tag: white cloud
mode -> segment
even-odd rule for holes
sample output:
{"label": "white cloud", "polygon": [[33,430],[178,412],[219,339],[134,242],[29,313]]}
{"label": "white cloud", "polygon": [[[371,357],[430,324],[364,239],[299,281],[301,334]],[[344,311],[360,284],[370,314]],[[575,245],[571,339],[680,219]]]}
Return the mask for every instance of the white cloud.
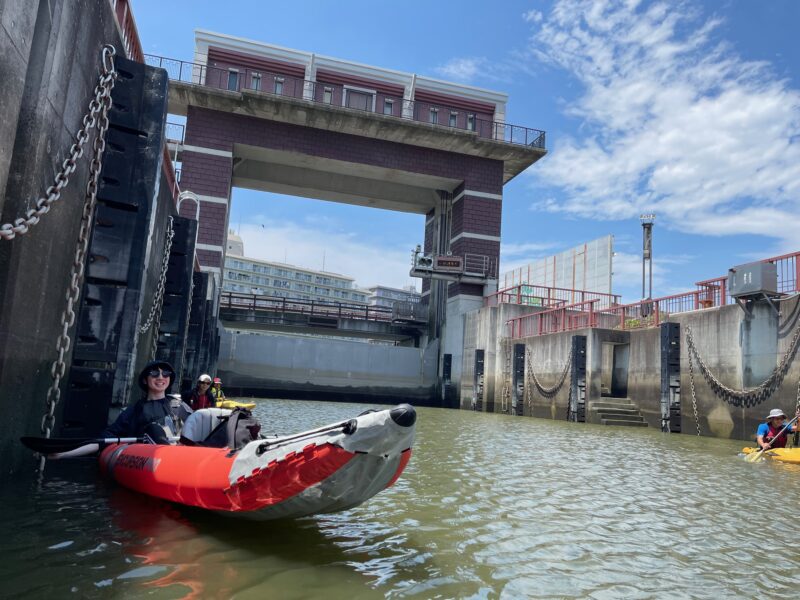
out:
{"label": "white cloud", "polygon": [[318,228],[290,223],[280,227],[269,225],[264,226],[251,224],[242,226],[240,233],[244,243],[245,253],[248,257],[280,262],[317,270],[324,270],[355,278],[357,287],[365,287],[377,284],[400,288],[414,284],[419,291],[420,285],[419,280],[409,277],[411,254],[407,248],[389,248],[364,242],[361,237],[350,233],[332,232]]}
{"label": "white cloud", "polygon": [[542,21],[543,17],[542,13],[540,11],[533,9],[525,12],[522,16],[523,20],[527,22],[534,23],[538,23]]}
{"label": "white cloud", "polygon": [[539,60],[570,72],[583,86],[583,94],[565,110],[580,121],[585,137],[557,139],[548,158],[529,172],[541,182],[562,189],[566,198],[538,203],[537,208],[602,219],[633,218],[643,211],[658,213],[659,220],[680,231],[711,235],[760,234],[797,244],[796,215],[800,205],[800,92],[775,75],[767,63],[742,60],[727,44],[714,41],[720,21],[712,17],[702,21],[695,11],[671,4],[616,0],[558,0],[549,16],[536,26],[530,53]]}
{"label": "white cloud", "polygon": [[457,81],[464,82],[472,81],[478,74],[487,71],[488,59],[481,57],[464,57],[462,58],[453,58],[443,65],[435,68],[436,73],[445,78]]}

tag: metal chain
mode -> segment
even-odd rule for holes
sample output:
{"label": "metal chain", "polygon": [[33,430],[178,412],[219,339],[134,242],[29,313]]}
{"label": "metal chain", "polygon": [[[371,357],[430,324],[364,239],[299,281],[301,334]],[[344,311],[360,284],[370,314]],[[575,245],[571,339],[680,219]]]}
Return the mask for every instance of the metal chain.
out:
{"label": "metal chain", "polygon": [[110,95],[117,77],[113,59],[115,55],[115,50],[113,46],[104,46],[102,53],[102,70],[87,112],[82,121],[82,126],[75,135],[76,140],[70,148],[67,158],[62,162],[60,171],[56,175],[52,185],[45,190],[45,195],[36,200],[34,209],[26,210],[24,218],[17,218],[13,222],[0,225],[0,240],[12,240],[18,235],[24,235],[32,227],[40,221],[41,216],[49,212],[51,204],[60,199],[62,191],[67,187],[71,176],[77,168],[77,162],[84,154],[84,146],[88,139],[90,130],[98,126],[98,113],[104,119],[111,102]]}
{"label": "metal chain", "polygon": [[139,329],[139,334],[143,336],[155,323],[155,332],[151,349],[150,358],[154,360],[157,347],[158,334],[165,290],[166,276],[169,265],[169,260],[174,233],[174,229],[173,225],[174,219],[170,215],[165,236],[165,242],[160,275],[159,280],[153,302],[147,320]]}
{"label": "metal chain", "polygon": [[701,358],[693,340],[691,328],[686,326],[686,338],[688,345],[690,358],[694,355],[698,362],[701,372],[714,393],[730,404],[737,407],[753,407],[770,398],[775,391],[781,384],[796,353],[800,339],[800,326],[796,330],[787,350],[779,364],[763,382],[754,388],[739,390],[727,387],[718,380]]}
{"label": "metal chain", "polygon": [[510,346],[511,342],[507,338],[502,340],[504,359],[504,371],[503,369],[504,380],[501,398],[501,411],[504,413],[509,412],[510,399],[511,381],[510,354]]}
{"label": "metal chain", "polygon": [[690,386],[693,411],[697,430],[697,435],[701,437],[701,433],[697,405],[696,392],[694,380],[694,375],[692,355],[690,351],[688,358]]}
{"label": "metal chain", "polygon": [[[556,395],[563,385],[570,368],[573,357],[572,351],[571,350],[568,359],[557,383],[551,387],[546,387],[542,385],[533,370],[532,365],[532,357],[529,350],[526,358],[527,374],[530,381],[532,381],[539,393],[546,398],[551,398]],[[526,384],[526,389],[530,390],[530,386]]]}
{"label": "metal chain", "polygon": [[[79,300],[85,271],[85,260],[89,245],[102,163],[102,156],[105,149],[105,135],[109,126],[108,113],[112,104],[111,92],[114,86],[117,76],[113,60],[116,51],[113,46],[105,45],[102,52],[102,71],[89,112],[83,119],[84,126],[78,133],[79,142],[72,146],[71,154],[78,147],[77,158],[82,155],[82,147],[91,128],[97,127],[97,134],[93,143],[93,156],[90,165],[78,242],[74,257],[69,287],[66,296],[67,304],[61,316],[62,331],[57,340],[56,347],[58,355],[51,368],[52,383],[47,393],[46,410],[41,422],[41,431],[47,439],[51,436],[55,421],[55,409],[61,397],[60,384],[66,370],[65,358],[71,346],[69,331],[76,321],[75,310]],[[75,170],[75,162],[70,156],[70,165],[64,164],[66,174],[57,179],[55,200],[67,183],[69,175]],[[25,233],[28,226],[38,222],[39,215],[47,212],[50,204],[45,200],[36,203],[43,207],[32,222],[27,222],[22,231],[11,227],[11,237],[3,237],[10,240],[17,233]],[[43,456],[40,471],[44,460]]]}

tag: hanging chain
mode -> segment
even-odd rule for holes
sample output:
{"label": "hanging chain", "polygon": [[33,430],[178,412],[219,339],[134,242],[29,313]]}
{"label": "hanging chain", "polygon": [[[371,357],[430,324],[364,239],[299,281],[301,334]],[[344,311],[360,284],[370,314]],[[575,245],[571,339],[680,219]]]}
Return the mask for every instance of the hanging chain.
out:
{"label": "hanging chain", "polygon": [[687,326],[686,331],[690,360],[693,354],[698,363],[701,372],[714,393],[730,404],[737,407],[753,407],[769,399],[781,384],[796,353],[800,339],[800,327],[797,328],[791,340],[787,351],[782,358],[780,363],[764,381],[754,388],[739,390],[727,387],[718,380],[701,358],[693,340],[691,328]]}
{"label": "hanging chain", "polygon": [[94,90],[94,95],[88,106],[88,111],[82,121],[82,126],[78,131],[75,137],[75,141],[69,150],[67,158],[62,162],[60,171],[56,175],[52,185],[45,190],[45,195],[36,200],[34,209],[26,210],[24,218],[17,218],[13,222],[0,225],[0,240],[12,240],[18,235],[22,235],[26,233],[40,221],[41,216],[49,212],[51,204],[60,199],[62,191],[67,187],[71,176],[77,168],[77,161],[84,155],[84,146],[89,137],[89,132],[105,119],[105,115],[111,104],[111,94],[117,75],[113,60],[115,52],[114,46],[104,46],[102,53],[102,71],[97,85]]}
{"label": "hanging chain", "polygon": [[694,375],[692,353],[690,352],[688,357],[689,373],[692,405],[697,431],[697,435],[701,436],[700,424],[698,414],[696,392],[694,380]]}
{"label": "hanging chain", "polygon": [[[89,244],[97,196],[99,178],[102,165],[102,156],[105,149],[105,135],[109,126],[108,113],[112,104],[111,92],[117,77],[113,59],[116,50],[113,46],[105,45],[102,52],[102,72],[87,114],[83,120],[83,128],[77,133],[78,142],[72,146],[71,155],[64,163],[64,171],[57,176],[55,186],[48,189],[48,199],[53,194],[53,200],[41,199],[36,204],[41,210],[28,212],[29,220],[15,227],[1,226],[5,232],[11,231],[10,237],[3,235],[4,239],[11,239],[18,233],[25,233],[28,227],[38,222],[39,216],[49,211],[49,204],[60,196],[61,191],[69,181],[69,176],[75,169],[75,159],[83,155],[82,147],[88,137],[88,131],[96,126],[97,132],[93,145],[93,156],[90,165],[78,242],[73,261],[70,283],[66,296],[67,304],[61,316],[62,331],[56,342],[57,358],[51,366],[52,383],[47,393],[46,410],[41,422],[41,431],[47,439],[51,436],[55,421],[55,409],[61,397],[60,384],[66,369],[65,359],[71,345],[69,331],[76,321],[75,310],[79,300],[85,271],[85,261]],[[43,456],[40,471],[44,460]]]}
{"label": "hanging chain", "polygon": [[[573,357],[571,350],[563,371],[560,376],[558,381],[553,387],[546,387],[542,385],[533,370],[532,363],[532,357],[529,350],[526,357],[527,373],[528,377],[533,383],[539,393],[546,398],[551,398],[556,395],[563,385],[570,368]],[[525,385],[527,389],[530,390],[530,386]]]}
{"label": "hanging chain", "polygon": [[504,413],[509,412],[511,385],[511,379],[512,371],[510,363],[510,340],[506,338],[502,340],[504,359],[504,368],[503,375],[504,380],[501,398],[501,411]]}
{"label": "hanging chain", "polygon": [[150,354],[150,358],[154,360],[157,347],[158,338],[158,334],[165,290],[166,279],[172,243],[174,236],[173,217],[170,216],[165,234],[165,242],[160,275],[159,280],[153,302],[147,320],[139,329],[139,335],[145,334],[155,324],[155,330]]}

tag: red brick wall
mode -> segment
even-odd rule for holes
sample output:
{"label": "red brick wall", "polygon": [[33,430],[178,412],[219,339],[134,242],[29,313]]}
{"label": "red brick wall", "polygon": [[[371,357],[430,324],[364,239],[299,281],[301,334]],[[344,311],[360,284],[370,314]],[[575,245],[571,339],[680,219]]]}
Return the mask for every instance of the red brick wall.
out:
{"label": "red brick wall", "polygon": [[[328,131],[240,115],[219,112],[197,107],[188,107],[185,144],[231,152],[236,143],[345,161],[464,181],[455,191],[456,197],[463,189],[498,195],[502,193],[503,163],[499,161],[332,131]],[[181,187],[200,195],[230,198],[231,158],[186,151],[183,156]],[[452,237],[464,232],[500,236],[501,201],[467,195],[454,204]],[[217,203],[201,202],[201,219],[198,243],[224,245],[228,206]],[[461,237],[452,248],[454,254],[470,252],[499,258],[499,243]],[[201,265],[220,265],[220,257],[207,251],[199,251]],[[424,249],[429,252],[433,245],[432,224],[425,228]],[[481,294],[480,286],[451,286],[451,290],[462,289],[460,293]]]}

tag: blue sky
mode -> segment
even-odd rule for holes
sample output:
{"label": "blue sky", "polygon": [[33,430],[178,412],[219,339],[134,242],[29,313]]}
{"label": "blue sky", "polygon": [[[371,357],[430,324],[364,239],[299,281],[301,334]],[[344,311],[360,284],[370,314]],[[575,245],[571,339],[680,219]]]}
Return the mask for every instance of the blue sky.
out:
{"label": "blue sky", "polygon": [[[726,274],[729,266],[800,249],[800,45],[797,41],[800,5],[796,0],[651,2],[631,0],[457,1],[385,3],[360,1],[218,2],[134,0],[133,6],[145,52],[191,61],[196,27],[350,60],[508,92],[507,122],[546,130],[549,154],[504,188],[501,270],[512,268],[606,234],[615,235],[614,289],[632,302],[641,294],[641,212],[657,213],[654,235],[654,297],[693,289],[693,282]],[[409,284],[410,251],[423,240],[423,217],[236,189],[230,224],[244,236],[247,254],[321,269],[350,274],[360,286],[378,283],[397,286]]]}

